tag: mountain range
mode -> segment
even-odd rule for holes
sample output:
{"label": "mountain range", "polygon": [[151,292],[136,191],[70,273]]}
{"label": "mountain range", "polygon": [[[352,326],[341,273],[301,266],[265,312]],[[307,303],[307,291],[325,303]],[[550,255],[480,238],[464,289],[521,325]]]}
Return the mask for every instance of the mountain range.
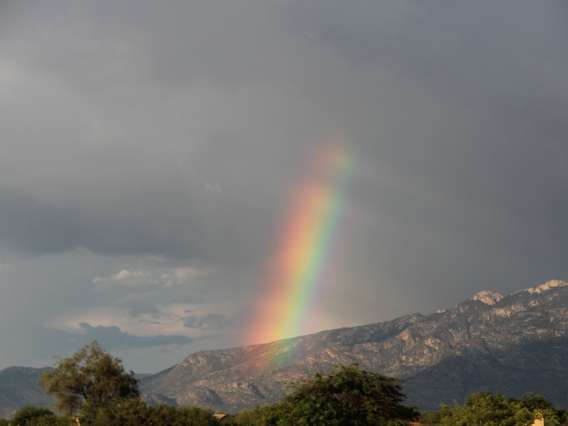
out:
{"label": "mountain range", "polygon": [[[286,383],[308,377],[315,371],[330,371],[334,365],[357,362],[362,369],[398,377],[405,381],[403,390],[408,396],[408,403],[422,410],[436,410],[441,403],[450,404],[456,399],[461,404],[469,393],[480,391],[501,391],[504,395],[520,396],[527,392],[545,395],[557,407],[568,408],[568,282],[554,280],[542,285],[506,295],[484,291],[450,309],[427,315],[416,313],[381,323],[331,330],[270,343],[222,350],[202,351],[189,355],[181,363],[159,373],[142,378],[139,386],[149,403],[166,402],[179,405],[195,405],[229,413],[279,400],[286,390]],[[27,383],[36,382],[40,370],[11,367],[0,371],[0,416],[18,404],[30,403],[41,406],[37,387],[33,390],[27,388]],[[22,386],[7,385],[7,379],[17,373],[25,377],[36,375],[34,380],[22,381]]]}
{"label": "mountain range", "polygon": [[0,417],[5,418],[20,407],[27,404],[40,407],[44,407],[50,405],[51,401],[37,384],[41,373],[44,369],[33,368],[29,367],[10,367],[0,370]]}

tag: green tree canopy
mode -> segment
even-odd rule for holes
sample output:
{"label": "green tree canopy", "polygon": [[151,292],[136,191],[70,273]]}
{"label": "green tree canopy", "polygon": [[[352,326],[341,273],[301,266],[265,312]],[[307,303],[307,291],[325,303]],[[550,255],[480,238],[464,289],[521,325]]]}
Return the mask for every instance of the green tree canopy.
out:
{"label": "green tree canopy", "polygon": [[349,366],[336,366],[331,373],[327,374],[322,372],[316,373],[309,379],[291,383],[289,387],[292,391],[289,395],[285,396],[279,405],[280,409],[271,413],[272,419],[267,419],[268,423],[275,422],[279,425],[315,425],[338,426],[382,425],[399,420],[412,418],[417,414],[414,409],[403,405],[406,397],[402,392],[402,383],[399,379],[387,377],[376,373],[360,370],[358,364],[354,363]]}
{"label": "green tree canopy", "polygon": [[11,420],[0,419],[0,426],[11,426],[9,425],[18,426],[76,426],[75,422],[70,418],[56,416],[52,411],[46,408],[30,406],[31,405],[25,405],[27,406],[20,407],[14,414]]}
{"label": "green tree canopy", "polygon": [[93,340],[92,344],[79,349],[73,356],[63,359],[57,358],[54,369],[50,371],[46,370],[40,375],[40,383],[46,393],[55,397],[55,408],[59,411],[73,416],[82,408],[84,401],[88,400],[97,405],[110,403],[114,398],[126,398],[139,397],[138,382],[134,377],[133,371],[126,373],[119,358],[114,358],[102,349],[97,342]]}
{"label": "green tree canopy", "polygon": [[546,426],[568,425],[568,420],[565,410],[555,410],[552,404],[547,399],[540,395],[528,394],[519,399],[512,397],[506,398],[499,392],[494,394],[490,392],[477,392],[469,395],[463,406],[455,403],[453,407],[442,404],[440,412],[428,412],[421,415],[420,423],[431,426],[435,425],[448,426],[476,426],[480,424],[490,426],[520,426],[532,424],[538,413],[544,417]]}
{"label": "green tree canopy", "polygon": [[55,418],[54,413],[50,410],[46,408],[41,408],[27,405],[18,409],[14,414],[11,421],[15,425],[26,426],[29,424],[37,422],[40,417],[49,416]]}
{"label": "green tree canopy", "polygon": [[109,404],[104,406],[96,406],[87,401],[81,412],[81,417],[80,421],[82,426],[220,426],[220,422],[214,417],[212,410],[195,407],[185,407],[177,408],[167,404],[161,404],[153,406],[148,406],[143,400],[136,398],[123,399],[117,398]]}

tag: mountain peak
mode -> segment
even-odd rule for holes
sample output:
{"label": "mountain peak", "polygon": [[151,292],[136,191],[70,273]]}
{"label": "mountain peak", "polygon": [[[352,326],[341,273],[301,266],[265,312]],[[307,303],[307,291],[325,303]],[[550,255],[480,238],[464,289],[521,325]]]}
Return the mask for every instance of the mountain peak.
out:
{"label": "mountain peak", "polygon": [[480,291],[474,296],[469,300],[477,300],[488,305],[493,305],[501,300],[505,296],[501,294],[490,291]]}
{"label": "mountain peak", "polygon": [[534,288],[531,288],[524,290],[529,292],[530,294],[535,293],[541,293],[555,287],[561,287],[568,286],[568,282],[560,280],[551,280],[547,282],[546,283]]}

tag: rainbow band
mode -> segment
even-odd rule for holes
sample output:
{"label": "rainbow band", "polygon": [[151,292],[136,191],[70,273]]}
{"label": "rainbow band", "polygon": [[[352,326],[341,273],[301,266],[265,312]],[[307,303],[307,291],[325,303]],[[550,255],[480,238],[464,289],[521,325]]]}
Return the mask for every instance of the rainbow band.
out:
{"label": "rainbow band", "polygon": [[268,280],[268,293],[252,328],[251,340],[258,342],[268,342],[305,334],[318,314],[321,294],[331,277],[334,267],[337,263],[337,250],[341,245],[341,241],[338,237],[345,211],[349,178],[352,174],[355,164],[353,158],[347,154],[342,144],[335,142],[325,144],[324,149],[318,152],[310,169],[311,175],[300,184],[293,197],[293,201],[279,240],[276,251],[276,261]]}

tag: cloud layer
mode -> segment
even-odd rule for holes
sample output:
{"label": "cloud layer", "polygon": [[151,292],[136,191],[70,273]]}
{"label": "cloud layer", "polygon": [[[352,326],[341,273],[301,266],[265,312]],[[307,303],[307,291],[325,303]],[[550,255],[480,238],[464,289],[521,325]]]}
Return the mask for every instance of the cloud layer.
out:
{"label": "cloud layer", "polygon": [[[3,131],[0,176],[0,333],[11,343],[0,350],[0,368],[18,363],[40,366],[61,347],[66,354],[96,335],[141,372],[166,368],[192,351],[245,344],[249,317],[260,308],[266,290],[265,268],[271,261],[294,188],[304,175],[308,154],[330,130],[342,134],[350,151],[360,159],[347,200],[350,225],[337,275],[331,278],[314,330],[387,320],[414,311],[430,312],[448,307],[484,289],[506,293],[568,276],[566,263],[568,162],[567,8],[564,2],[447,3],[442,1],[377,3],[305,2],[172,3],[160,8],[145,2],[5,2],[0,5],[0,125]],[[52,343],[37,351],[31,342],[49,329]]]}

